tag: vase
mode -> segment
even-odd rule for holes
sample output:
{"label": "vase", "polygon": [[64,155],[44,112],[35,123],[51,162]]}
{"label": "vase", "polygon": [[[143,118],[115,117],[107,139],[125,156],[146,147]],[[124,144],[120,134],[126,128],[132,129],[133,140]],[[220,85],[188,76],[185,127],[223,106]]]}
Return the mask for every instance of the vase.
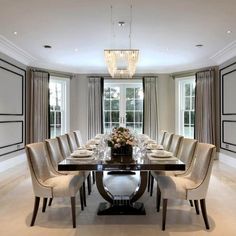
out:
{"label": "vase", "polygon": [[122,146],[118,148],[111,147],[111,159],[114,161],[123,163],[132,162],[133,160],[132,155],[133,157],[133,149],[131,145],[125,145],[127,146]]}

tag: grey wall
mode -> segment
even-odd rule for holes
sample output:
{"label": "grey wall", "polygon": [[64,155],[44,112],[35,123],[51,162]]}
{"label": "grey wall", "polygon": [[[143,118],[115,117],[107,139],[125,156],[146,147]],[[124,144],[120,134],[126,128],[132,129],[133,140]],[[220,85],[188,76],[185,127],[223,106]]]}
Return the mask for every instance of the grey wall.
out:
{"label": "grey wall", "polygon": [[[81,131],[84,141],[88,140],[87,139],[88,121],[87,107],[89,106],[88,101],[88,82],[87,75],[78,75],[72,78],[70,85],[71,86],[70,95],[70,100],[71,104],[70,111],[71,109],[70,120],[70,129],[73,130],[79,129]],[[175,84],[173,79],[167,74],[158,75],[158,92],[159,114],[159,130],[164,129],[174,133],[175,125]]]}
{"label": "grey wall", "polygon": [[26,66],[5,55],[0,52],[0,63],[1,67],[0,74],[0,80],[1,92],[0,97],[1,101],[0,118],[0,160],[7,158],[5,154],[11,154],[7,156],[17,155],[11,153],[24,148],[25,140],[25,89],[26,77],[25,79],[26,71]]}
{"label": "grey wall", "polygon": [[[236,157],[236,107],[235,103],[236,99],[236,85],[235,87],[236,81],[236,57],[220,65],[220,66],[221,98],[221,121],[220,125],[221,131],[220,139],[221,151],[222,152],[233,157]],[[224,105],[224,110],[223,108]]]}

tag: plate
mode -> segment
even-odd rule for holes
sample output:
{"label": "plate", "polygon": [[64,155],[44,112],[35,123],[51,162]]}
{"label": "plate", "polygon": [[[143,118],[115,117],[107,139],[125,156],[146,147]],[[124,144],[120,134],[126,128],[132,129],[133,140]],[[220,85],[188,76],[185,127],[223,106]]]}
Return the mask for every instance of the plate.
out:
{"label": "plate", "polygon": [[81,151],[83,150],[76,150],[78,151],[74,151],[71,155],[72,157],[77,158],[89,157],[93,155],[93,151],[85,150],[84,149],[82,153]]}
{"label": "plate", "polygon": [[72,157],[68,157],[65,159],[71,160],[86,161],[94,160],[96,158],[93,156],[85,157],[71,156]]}
{"label": "plate", "polygon": [[150,156],[154,157],[158,157],[157,158],[159,157],[164,158],[172,157],[174,155],[170,152],[166,151],[153,150],[151,154],[150,155]]}

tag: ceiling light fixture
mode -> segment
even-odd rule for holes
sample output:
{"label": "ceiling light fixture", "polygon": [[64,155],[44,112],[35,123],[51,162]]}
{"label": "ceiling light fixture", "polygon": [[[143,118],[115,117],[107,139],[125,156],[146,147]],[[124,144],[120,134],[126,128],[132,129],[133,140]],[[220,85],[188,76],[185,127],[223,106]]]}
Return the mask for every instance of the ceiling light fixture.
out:
{"label": "ceiling light fixture", "polygon": [[19,33],[16,31],[14,31],[13,34],[16,35]]}
{"label": "ceiling light fixture", "polygon": [[231,34],[232,32],[233,31],[229,30],[228,29],[227,34]]}
{"label": "ceiling light fixture", "polygon": [[[139,54],[139,50],[137,49],[131,49],[131,43],[132,23],[132,4],[130,7],[130,20],[129,45],[129,49],[105,49],[104,52],[105,60],[107,65],[108,71],[112,77],[113,78],[132,78],[136,70],[136,66],[138,61]],[[111,25],[113,29],[114,25],[112,17],[112,5],[111,8]],[[125,22],[121,21],[120,20],[121,25],[119,24],[120,26],[124,26]]]}
{"label": "ceiling light fixture", "polygon": [[47,49],[51,49],[52,47],[49,45],[44,45],[43,47]]}
{"label": "ceiling light fixture", "polygon": [[197,47],[199,48],[204,46],[202,44],[198,44],[194,46]]}

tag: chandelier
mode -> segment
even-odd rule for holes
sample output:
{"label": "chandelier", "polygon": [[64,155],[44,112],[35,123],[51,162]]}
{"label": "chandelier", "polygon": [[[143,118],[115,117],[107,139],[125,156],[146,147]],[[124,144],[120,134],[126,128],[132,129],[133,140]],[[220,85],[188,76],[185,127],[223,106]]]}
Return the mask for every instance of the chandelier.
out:
{"label": "chandelier", "polygon": [[[129,38],[130,42],[129,49],[105,49],[104,51],[105,61],[109,72],[112,78],[132,78],[135,73],[139,55],[139,50],[137,49],[131,49],[131,44],[132,14],[132,4],[130,7],[130,27]],[[112,20],[112,5],[111,8],[111,24],[114,29],[114,24]],[[125,22],[119,22],[120,26],[123,26]],[[114,33],[113,31],[113,35],[114,37]]]}
{"label": "chandelier", "polygon": [[132,78],[135,72],[137,63],[138,62],[139,50],[135,49],[108,49],[104,50],[105,58],[106,63],[108,68],[108,71],[112,77],[113,78]]}

